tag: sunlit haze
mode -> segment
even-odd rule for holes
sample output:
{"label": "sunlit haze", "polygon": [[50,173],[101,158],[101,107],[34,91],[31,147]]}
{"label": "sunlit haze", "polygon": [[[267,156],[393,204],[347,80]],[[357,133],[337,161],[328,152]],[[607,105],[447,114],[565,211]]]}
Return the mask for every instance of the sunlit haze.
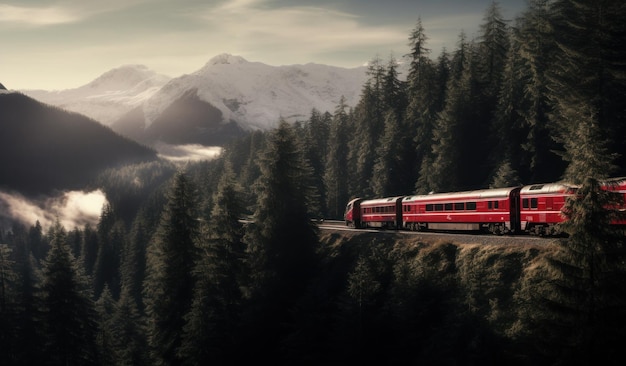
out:
{"label": "sunlit haze", "polygon": [[[462,30],[470,38],[474,37],[492,0],[391,0],[376,2],[357,0],[229,0],[222,1],[188,0],[121,0],[95,1],[61,0],[55,1],[34,0],[30,1],[5,1],[0,4],[0,42],[3,50],[0,60],[0,82],[10,89],[37,89],[56,90],[72,88],[86,84],[108,70],[127,64],[142,64],[159,73],[174,77],[198,71],[212,56],[223,53],[239,55],[249,60],[274,65],[303,64],[311,62],[346,67],[357,67],[377,56],[385,59],[392,53],[397,59],[408,52],[408,35],[420,17],[429,39],[428,47],[437,55],[442,48],[453,49]],[[505,18],[512,19],[526,8],[526,0],[503,0],[498,2]]]}
{"label": "sunlit haze", "polygon": [[86,223],[95,226],[98,222],[103,207],[107,201],[104,193],[100,190],[96,190],[91,192],[73,191],[66,192],[54,197],[47,198],[43,201],[37,201],[26,198],[16,193],[11,194],[0,191],[0,207],[4,207],[4,212],[1,213],[0,218],[4,217],[13,219],[18,221],[25,225],[34,225],[35,222],[39,221],[43,228],[47,229],[58,219],[61,224],[68,230],[72,230],[76,227],[82,228]]}

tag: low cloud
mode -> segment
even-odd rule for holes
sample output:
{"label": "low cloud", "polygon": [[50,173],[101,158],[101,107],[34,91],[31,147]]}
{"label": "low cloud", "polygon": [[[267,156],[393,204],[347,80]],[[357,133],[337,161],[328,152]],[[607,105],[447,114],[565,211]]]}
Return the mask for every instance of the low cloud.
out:
{"label": "low cloud", "polygon": [[199,161],[206,160],[210,160],[214,159],[220,155],[222,151],[222,148],[217,146],[206,146],[198,144],[176,145],[171,145],[163,143],[157,143],[154,147],[157,151],[160,157],[175,162]]}
{"label": "low cloud", "polygon": [[82,227],[87,224],[94,226],[97,224],[103,207],[107,202],[105,194],[100,190],[95,190],[90,192],[76,191],[65,192],[60,195],[39,200],[34,200],[26,198],[20,194],[12,193],[0,192],[0,219],[19,221],[26,226],[33,225],[38,221],[46,229],[53,225],[57,219],[66,229],[70,230],[76,227]]}

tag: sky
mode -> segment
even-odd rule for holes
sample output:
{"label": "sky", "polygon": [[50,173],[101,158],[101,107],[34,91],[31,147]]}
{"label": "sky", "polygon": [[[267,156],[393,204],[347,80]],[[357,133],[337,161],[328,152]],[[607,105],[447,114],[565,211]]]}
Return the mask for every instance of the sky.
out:
{"label": "sky", "polygon": [[[420,18],[426,34],[433,59],[444,48],[454,50],[460,33],[464,32],[470,39],[476,37],[486,11],[493,0],[105,0],[28,0],[0,1],[0,81],[6,88],[18,90],[31,89],[59,90],[73,88],[86,84],[110,69],[129,64],[142,64],[159,73],[172,77],[195,72],[214,56],[225,53],[241,56],[248,60],[276,66],[297,64],[316,63],[345,67],[358,67],[377,57],[384,60],[390,57],[400,58],[409,51],[408,36]],[[513,19],[527,8],[527,0],[497,0],[502,14],[506,19]]]}

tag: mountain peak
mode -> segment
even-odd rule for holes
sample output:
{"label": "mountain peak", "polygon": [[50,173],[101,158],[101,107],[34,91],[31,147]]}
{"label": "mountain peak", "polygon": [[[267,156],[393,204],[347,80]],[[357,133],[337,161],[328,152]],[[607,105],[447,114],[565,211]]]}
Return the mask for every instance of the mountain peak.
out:
{"label": "mountain peak", "polygon": [[206,66],[214,65],[231,64],[241,64],[249,62],[243,58],[243,57],[226,53],[222,53],[210,59]]}
{"label": "mountain peak", "polygon": [[150,70],[146,65],[124,65],[110,70],[109,70],[93,81],[86,85],[87,86],[93,89],[104,90],[116,90],[132,88],[134,86],[157,75],[154,71]]}
{"label": "mountain peak", "polygon": [[7,89],[1,82],[0,85],[0,90],[7,90]]}

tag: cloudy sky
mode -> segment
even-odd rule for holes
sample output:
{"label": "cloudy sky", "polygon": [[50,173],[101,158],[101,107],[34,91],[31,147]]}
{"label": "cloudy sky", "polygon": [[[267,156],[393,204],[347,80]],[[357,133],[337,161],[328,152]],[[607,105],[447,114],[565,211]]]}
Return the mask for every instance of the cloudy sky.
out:
{"label": "cloudy sky", "polygon": [[[274,65],[301,64],[312,62],[345,67],[356,67],[377,56],[387,59],[391,53],[397,58],[408,52],[407,37],[420,17],[429,39],[429,46],[436,55],[444,47],[453,50],[461,30],[471,38],[475,36],[487,8],[494,0],[105,0],[26,0],[0,1],[0,82],[10,89],[65,89],[84,85],[110,69],[127,64],[143,64],[160,73],[173,77],[196,71],[212,57],[221,53],[229,53],[242,56],[248,60]],[[503,16],[512,19],[526,9],[527,0],[498,0]]]}

